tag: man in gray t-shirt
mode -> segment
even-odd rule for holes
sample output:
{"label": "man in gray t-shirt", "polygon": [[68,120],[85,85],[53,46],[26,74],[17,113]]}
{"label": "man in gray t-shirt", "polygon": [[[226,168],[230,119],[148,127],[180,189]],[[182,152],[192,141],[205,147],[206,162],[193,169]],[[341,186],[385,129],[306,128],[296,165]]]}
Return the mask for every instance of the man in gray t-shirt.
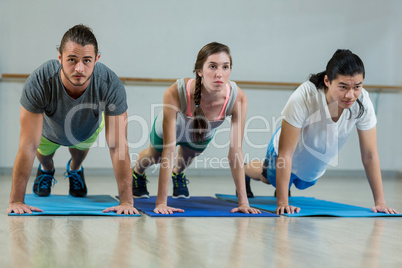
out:
{"label": "man in gray t-shirt", "polygon": [[114,211],[118,213],[131,214],[139,212],[133,207],[131,166],[127,144],[127,108],[126,93],[123,85],[115,73],[104,65],[98,62],[100,56],[96,39],[91,29],[83,25],[76,25],[65,33],[60,43],[58,60],[51,60],[45,63],[33,72],[26,81],[21,98],[21,129],[19,147],[13,170],[13,178],[8,213],[14,212],[18,214],[29,213],[33,211],[41,212],[41,209],[24,204],[24,198],[27,184],[34,160],[35,154],[40,162],[33,188],[34,194],[38,196],[49,196],[52,184],[56,182],[54,175],[53,155],[60,146],[68,146],[72,158],[68,161],[66,175],[69,179],[70,184],[69,195],[80,198],[87,196],[87,191],[82,164],[91,146],[96,140],[101,130],[105,127],[106,139],[109,147],[115,175],[119,190],[120,202],[119,206],[108,208],[103,212]]}

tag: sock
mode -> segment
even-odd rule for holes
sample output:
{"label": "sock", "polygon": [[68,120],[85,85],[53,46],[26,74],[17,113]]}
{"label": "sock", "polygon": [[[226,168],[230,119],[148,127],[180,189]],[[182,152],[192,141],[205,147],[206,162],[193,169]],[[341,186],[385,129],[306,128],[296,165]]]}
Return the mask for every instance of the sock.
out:
{"label": "sock", "polygon": [[42,172],[50,174],[54,172],[55,171],[54,167],[51,171],[47,171],[43,170],[41,165],[40,163],[39,168],[41,171]]}
{"label": "sock", "polygon": [[132,172],[133,170],[133,175],[138,176],[143,176],[141,177],[145,176],[145,172],[142,174],[140,174],[134,171],[134,167],[133,169]]}
{"label": "sock", "polygon": [[69,171],[72,172],[78,172],[82,171],[82,166],[80,166],[80,169],[76,170],[72,170],[70,166],[69,167]]}

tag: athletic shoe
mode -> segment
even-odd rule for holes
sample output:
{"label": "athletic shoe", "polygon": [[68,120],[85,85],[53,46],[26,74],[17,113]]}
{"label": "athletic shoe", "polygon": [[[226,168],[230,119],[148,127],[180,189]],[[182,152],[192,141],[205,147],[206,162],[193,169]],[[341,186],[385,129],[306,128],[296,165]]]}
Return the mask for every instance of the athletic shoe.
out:
{"label": "athletic shoe", "polygon": [[141,174],[143,175],[137,174],[133,169],[133,183],[132,187],[133,195],[134,198],[149,198],[149,192],[147,191],[147,187],[146,185],[148,181],[145,174]]}
{"label": "athletic shoe", "polygon": [[251,180],[246,174],[245,179],[246,189],[247,197],[249,198],[253,198],[254,196],[253,192],[251,190],[250,182]]}
{"label": "athletic shoe", "polygon": [[57,183],[56,179],[54,177],[55,172],[54,168],[53,171],[49,172],[43,171],[41,168],[41,164],[39,164],[39,165],[36,178],[33,185],[33,192],[36,196],[45,197],[50,195],[51,191],[52,184],[53,182],[53,186]]}
{"label": "athletic shoe", "polygon": [[[253,198],[254,196],[253,192],[251,191],[250,180],[251,182],[250,176],[249,178],[246,174],[245,178],[245,182],[247,197],[249,198]],[[237,190],[236,192],[236,196],[238,196]]]}
{"label": "athletic shoe", "polygon": [[67,170],[64,174],[65,178],[69,178],[69,194],[74,197],[86,197],[87,193],[87,188],[85,182],[84,173],[84,169],[82,166],[80,170],[76,171],[70,170],[71,159],[70,159],[67,164],[66,168]]}
{"label": "athletic shoe", "polygon": [[189,180],[187,180],[184,172],[180,174],[178,174],[172,173],[173,189],[173,193],[172,197],[175,198],[186,198],[186,199],[190,197],[187,185],[189,182]]}

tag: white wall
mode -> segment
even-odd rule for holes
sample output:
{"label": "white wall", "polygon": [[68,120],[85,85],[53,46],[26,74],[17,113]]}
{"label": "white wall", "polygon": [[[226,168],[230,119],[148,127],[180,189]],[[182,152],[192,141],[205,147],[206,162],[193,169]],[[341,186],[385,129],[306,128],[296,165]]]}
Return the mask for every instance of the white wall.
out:
{"label": "white wall", "polygon": [[[349,48],[364,60],[366,68],[366,84],[402,85],[402,37],[401,1],[354,0],[326,1],[269,1],[265,0],[245,1],[228,1],[206,0],[200,2],[192,1],[106,1],[39,1],[2,1],[0,15],[0,73],[30,73],[46,60],[57,57],[56,47],[65,31],[75,24],[82,23],[92,27],[97,37],[102,55],[100,59],[120,76],[160,78],[175,78],[192,76],[192,70],[198,49],[212,41],[222,42],[230,46],[234,63],[231,80],[298,82],[306,80],[309,74],[324,70],[327,62],[337,48]],[[262,128],[262,116],[269,124],[269,129],[264,132],[250,134],[244,144],[244,151],[250,158],[263,156],[274,126],[291,91],[243,88],[248,96],[249,104],[248,119],[249,129]],[[378,144],[383,169],[401,171],[401,158],[402,145],[400,141],[402,109],[400,105],[402,98],[400,93],[379,93],[378,98]],[[0,81],[0,121],[2,129],[0,133],[0,168],[11,168],[18,148],[20,96],[23,83],[16,81]],[[151,106],[161,103],[165,86],[128,85],[127,89],[129,105],[129,115],[132,120],[129,125],[129,143],[134,144],[148,137],[148,130],[153,119]],[[361,166],[357,135],[353,134],[341,152],[337,170],[360,170]],[[102,148],[94,148],[86,161],[85,167],[112,167],[102,135],[99,142]],[[200,169],[206,162],[210,168],[212,156],[220,158],[227,156],[227,146],[222,149],[212,146],[196,164]],[[63,168],[68,158],[67,149],[62,149],[56,154],[55,165]],[[138,144],[129,150],[133,156],[148,145],[148,138],[145,143]],[[228,133],[221,133],[216,138],[216,144],[224,144]],[[148,123],[146,129],[141,129],[138,117]]]}

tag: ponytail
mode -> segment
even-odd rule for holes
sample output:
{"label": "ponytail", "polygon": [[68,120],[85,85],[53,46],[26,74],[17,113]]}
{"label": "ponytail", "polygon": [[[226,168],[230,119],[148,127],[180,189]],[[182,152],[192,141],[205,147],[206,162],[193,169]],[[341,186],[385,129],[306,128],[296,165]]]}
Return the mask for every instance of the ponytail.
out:
{"label": "ponytail", "polygon": [[196,79],[194,96],[195,108],[193,115],[194,115],[193,126],[193,131],[192,135],[193,141],[197,143],[199,142],[201,143],[205,141],[205,136],[204,134],[208,128],[207,120],[206,119],[203,111],[200,105],[201,103],[201,87],[202,83],[201,82],[202,78],[199,76],[197,72],[196,73]]}
{"label": "ponytail", "polygon": [[324,78],[326,74],[326,71],[321,72],[316,74],[311,74],[309,80],[311,82],[315,85],[317,89],[325,89],[326,87],[325,83],[324,82]]}

